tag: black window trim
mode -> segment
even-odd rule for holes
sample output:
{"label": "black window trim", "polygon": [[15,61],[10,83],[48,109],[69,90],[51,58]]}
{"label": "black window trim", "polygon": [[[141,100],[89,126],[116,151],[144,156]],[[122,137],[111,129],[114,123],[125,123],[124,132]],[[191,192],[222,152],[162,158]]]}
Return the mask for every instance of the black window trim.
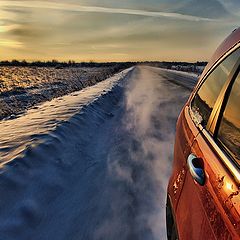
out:
{"label": "black window trim", "polygon": [[225,96],[222,102],[221,107],[217,120],[216,125],[214,131],[214,139],[223,149],[233,160],[240,170],[240,166],[236,161],[236,160],[233,156],[232,151],[219,140],[221,139],[218,139],[218,135],[222,119],[223,119],[223,115],[227,105],[232,89],[233,86],[240,72],[240,59],[239,59],[237,67],[233,77],[230,82],[227,89],[226,88]]}
{"label": "black window trim", "polygon": [[240,41],[230,49],[216,61],[213,65],[205,74],[200,80],[197,85],[194,89],[193,93],[191,97],[189,107],[190,105],[190,109],[192,112],[191,105],[192,101],[198,91],[202,85],[208,77],[219,65],[220,64],[229,56],[236,50],[239,48],[240,48]]}
{"label": "black window trim", "polygon": [[218,97],[214,106],[211,114],[208,121],[206,129],[212,134],[214,139],[216,140],[219,129],[223,113],[225,109],[231,90],[237,76],[239,72],[240,64],[240,60],[239,58],[232,70],[228,77],[228,78],[221,91]]}
{"label": "black window trim", "polygon": [[220,110],[218,115],[217,118],[216,124],[214,130],[214,138],[216,138],[219,132],[219,130],[222,118],[227,105],[227,103],[229,99],[232,89],[233,86],[240,72],[240,58],[234,68],[235,72],[234,70],[232,77],[231,75],[230,81],[224,94],[224,96],[222,101]]}
{"label": "black window trim", "polygon": [[[240,43],[238,43],[219,59],[205,75],[200,81],[194,91],[190,100],[189,109],[189,113],[190,117],[195,125],[200,131],[204,138],[208,141],[215,151],[220,157],[225,166],[226,166],[233,176],[236,182],[240,185],[240,168],[232,157],[223,145],[217,140],[217,136],[219,129],[221,120],[228,100],[232,87],[240,69],[240,61],[239,59],[230,74],[215,104],[209,119],[206,127],[203,127],[202,124],[197,124],[193,121],[192,114],[194,114],[191,108],[192,104],[192,100],[193,100],[196,94],[202,85],[211,73],[229,56],[236,50],[240,48]],[[211,127],[213,134],[209,133]]]}

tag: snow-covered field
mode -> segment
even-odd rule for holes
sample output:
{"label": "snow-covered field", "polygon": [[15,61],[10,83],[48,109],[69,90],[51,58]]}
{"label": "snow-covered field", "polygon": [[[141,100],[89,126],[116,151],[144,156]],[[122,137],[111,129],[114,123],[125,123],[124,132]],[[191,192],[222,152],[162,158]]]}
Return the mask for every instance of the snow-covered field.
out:
{"label": "snow-covered field", "polygon": [[31,109],[18,118],[0,121],[0,158],[1,162],[0,187],[2,194],[0,200],[0,239],[34,240],[43,239],[71,240],[78,239],[124,239],[166,239],[165,222],[165,210],[166,188],[172,161],[176,119],[192,88],[193,79],[157,68],[140,66],[128,69],[106,80],[84,89],[39,105],[35,109]]}
{"label": "snow-covered field", "polygon": [[85,87],[90,86],[110,77],[115,73],[117,68],[111,67],[91,67],[93,68],[79,67],[56,68],[50,67],[8,67],[0,66],[0,119],[8,117],[14,118],[28,109],[38,104],[52,99],[57,97],[62,96],[81,89]]}

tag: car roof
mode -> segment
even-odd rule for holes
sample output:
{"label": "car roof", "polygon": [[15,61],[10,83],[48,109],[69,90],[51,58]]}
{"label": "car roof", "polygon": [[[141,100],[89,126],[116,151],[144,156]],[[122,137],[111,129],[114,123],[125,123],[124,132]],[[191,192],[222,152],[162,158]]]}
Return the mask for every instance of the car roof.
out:
{"label": "car roof", "polygon": [[222,43],[217,49],[207,65],[203,72],[202,77],[208,72],[215,63],[217,61],[231,49],[239,43],[240,43],[240,28],[236,29],[222,42]]}

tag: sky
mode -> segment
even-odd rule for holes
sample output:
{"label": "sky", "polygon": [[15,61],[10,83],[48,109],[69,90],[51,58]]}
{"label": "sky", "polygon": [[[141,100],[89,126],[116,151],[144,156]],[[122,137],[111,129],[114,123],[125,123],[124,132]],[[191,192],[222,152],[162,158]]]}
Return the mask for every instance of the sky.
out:
{"label": "sky", "polygon": [[24,59],[28,61],[56,59],[62,61],[72,60],[79,61],[95,61],[99,62],[112,61],[191,61],[208,61],[216,48],[227,35],[236,28],[240,26],[240,0],[234,0],[120,0],[38,0],[0,0],[0,60]]}

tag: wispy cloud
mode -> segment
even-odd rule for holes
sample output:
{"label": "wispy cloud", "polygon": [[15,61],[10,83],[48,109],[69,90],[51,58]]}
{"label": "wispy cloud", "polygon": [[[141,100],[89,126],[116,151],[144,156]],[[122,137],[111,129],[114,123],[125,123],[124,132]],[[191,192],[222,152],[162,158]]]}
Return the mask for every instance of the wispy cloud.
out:
{"label": "wispy cloud", "polygon": [[[216,46],[232,29],[236,28],[239,21],[232,19],[218,19],[216,20],[182,14],[170,13],[165,12],[160,7],[155,10],[143,11],[143,5],[134,0],[134,5],[126,4],[126,1],[119,1],[117,5],[108,0],[101,1],[101,4],[108,2],[110,5],[102,5],[102,7],[96,7],[100,2],[96,0],[87,1],[83,0],[37,0],[0,0],[0,47],[1,49],[0,60],[11,59],[42,60],[48,60],[53,58],[61,60],[65,60],[72,59],[78,61],[138,61],[145,60],[190,61],[207,60]],[[147,5],[156,0],[140,0]],[[90,6],[82,6],[83,2],[87,4],[93,4]],[[171,0],[169,5],[175,7]]]}
{"label": "wispy cloud", "polygon": [[135,9],[113,8],[102,7],[92,6],[84,6],[76,4],[62,3],[51,2],[41,1],[1,1],[0,3],[0,7],[5,6],[9,7],[11,6],[29,8],[40,8],[57,10],[61,10],[79,12],[105,13],[114,14],[118,14],[135,15],[149,17],[161,18],[163,17],[182,20],[193,21],[217,21],[213,19],[199,17],[195,16],[181,14],[177,13],[161,12],[147,11]]}
{"label": "wispy cloud", "polygon": [[0,39],[0,45],[1,47],[16,48],[22,48],[23,46],[23,44],[21,42],[7,39]]}
{"label": "wispy cloud", "polygon": [[10,24],[6,25],[1,23],[1,20],[0,23],[0,33],[4,33],[15,29],[19,27],[19,25],[15,24]]}

